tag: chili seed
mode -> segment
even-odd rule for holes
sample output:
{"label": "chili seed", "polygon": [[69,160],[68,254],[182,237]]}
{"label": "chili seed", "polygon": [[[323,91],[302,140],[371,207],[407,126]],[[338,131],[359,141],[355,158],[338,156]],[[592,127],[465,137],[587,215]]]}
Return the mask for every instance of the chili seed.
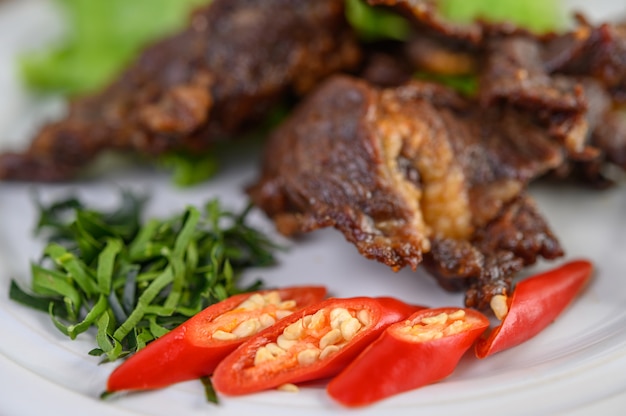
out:
{"label": "chili seed", "polygon": [[361,323],[361,324],[365,326],[369,325],[371,321],[371,317],[368,311],[366,310],[359,310],[357,313],[357,318]]}
{"label": "chili seed", "polygon": [[284,336],[284,334],[280,334],[277,338],[276,342],[279,347],[285,350],[289,349],[293,346],[297,344],[297,340],[291,340]]}
{"label": "chili seed", "polygon": [[285,383],[276,388],[278,389],[276,390],[288,392],[295,393],[299,392],[299,388],[295,384],[289,383]]}
{"label": "chili seed", "polygon": [[452,320],[458,320],[464,318],[466,314],[464,310],[462,309],[460,309],[455,312],[451,314],[449,314],[449,319]]}
{"label": "chili seed", "polygon": [[293,312],[294,311],[286,310],[277,310],[275,314],[276,318],[278,319],[282,319],[292,314]]}
{"label": "chili seed", "polygon": [[284,329],[283,333],[284,337],[290,340],[296,340],[300,338],[304,332],[304,329],[303,324],[301,319],[299,319],[299,320],[291,324]]}
{"label": "chili seed", "polygon": [[340,350],[340,347],[336,345],[329,345],[322,349],[322,350],[319,356],[319,359],[323,359],[336,352]]}
{"label": "chili seed", "polygon": [[323,310],[320,310],[311,316],[311,320],[309,324],[308,323],[308,328],[311,329],[322,328],[324,325],[326,321],[326,317]]}
{"label": "chili seed", "polygon": [[276,357],[267,347],[263,346],[264,347],[261,347],[256,351],[254,361],[254,365],[258,365],[276,359]]}
{"label": "chili seed", "polygon": [[434,316],[426,317],[422,318],[421,323],[428,325],[433,325],[437,324],[439,325],[443,325],[447,322],[448,318],[448,314],[444,312]]}
{"label": "chili seed", "polygon": [[320,350],[316,349],[306,349],[298,353],[297,358],[299,364],[303,366],[307,366],[312,364],[317,361],[320,355]]}
{"label": "chili seed", "polygon": [[232,332],[236,337],[241,338],[247,337],[252,335],[256,333],[260,330],[261,326],[259,319],[255,318],[251,318],[239,324]]}
{"label": "chili seed", "polygon": [[284,355],[287,353],[284,349],[280,348],[276,343],[268,343],[265,347],[272,355],[276,357]]}
{"label": "chili seed", "polygon": [[213,339],[223,341],[228,341],[233,340],[237,338],[237,336],[229,332],[227,332],[222,330],[218,330],[214,332],[213,331],[212,337]]}
{"label": "chili seed", "polygon": [[281,302],[281,298],[279,292],[277,291],[273,291],[269,292],[264,295],[264,299],[266,304],[277,305]]}
{"label": "chili seed", "polygon": [[448,325],[443,331],[445,335],[449,335],[461,332],[462,331],[466,328],[468,324],[465,322],[461,320],[455,320],[455,321]]}
{"label": "chili seed", "polygon": [[319,346],[322,349],[326,348],[327,346],[335,344],[343,339],[342,334],[340,330],[336,328],[333,328],[320,339]]}
{"label": "chili seed", "polygon": [[330,311],[330,322],[331,328],[339,328],[344,321],[352,318],[352,316],[348,310],[344,308],[335,308]]}
{"label": "chili seed", "polygon": [[508,313],[508,306],[507,302],[508,298],[504,295],[496,295],[491,298],[490,302],[490,306],[494,313],[497,319],[502,320]]}
{"label": "chili seed", "polygon": [[341,335],[345,340],[350,341],[356,334],[360,329],[362,325],[361,324],[358,319],[354,318],[350,318],[342,322],[340,327]]}
{"label": "chili seed", "polygon": [[273,325],[276,321],[275,317],[274,319],[270,314],[265,313],[260,316],[259,319],[261,325],[261,329],[264,329],[269,327]]}
{"label": "chili seed", "polygon": [[294,300],[287,300],[282,302],[281,301],[278,305],[278,308],[281,309],[294,309],[296,306],[296,301]]}

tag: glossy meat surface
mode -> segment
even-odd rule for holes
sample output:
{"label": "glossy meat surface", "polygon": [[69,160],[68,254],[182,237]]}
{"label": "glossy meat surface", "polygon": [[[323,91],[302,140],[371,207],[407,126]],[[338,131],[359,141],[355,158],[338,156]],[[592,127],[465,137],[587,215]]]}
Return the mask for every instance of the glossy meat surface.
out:
{"label": "glossy meat surface", "polygon": [[[292,117],[272,135],[266,148],[260,180],[249,189],[252,200],[274,220],[279,231],[291,235],[324,227],[335,227],[366,257],[386,264],[396,270],[406,266],[414,268],[423,262],[445,289],[471,291],[470,304],[483,307],[494,294],[505,293],[510,289],[511,277],[523,266],[534,263],[538,257],[555,258],[562,254],[561,247],[524,189],[529,181],[559,166],[564,160],[562,148],[551,141],[544,129],[519,114],[480,111],[474,103],[439,85],[414,81],[396,88],[375,88],[363,80],[338,75],[327,81],[298,107]],[[519,141],[520,134],[527,138],[523,143]]]}
{"label": "glossy meat surface", "polygon": [[130,151],[153,156],[172,150],[203,151],[219,140],[233,137],[254,127],[285,95],[305,93],[329,74],[354,67],[359,61],[359,51],[354,37],[344,18],[343,0],[266,0],[262,2],[249,0],[215,0],[193,14],[186,29],[147,48],[136,61],[107,88],[98,94],[74,100],[67,118],[43,127],[23,154],[0,154],[0,179],[11,179],[44,181],[70,179],[104,150]]}

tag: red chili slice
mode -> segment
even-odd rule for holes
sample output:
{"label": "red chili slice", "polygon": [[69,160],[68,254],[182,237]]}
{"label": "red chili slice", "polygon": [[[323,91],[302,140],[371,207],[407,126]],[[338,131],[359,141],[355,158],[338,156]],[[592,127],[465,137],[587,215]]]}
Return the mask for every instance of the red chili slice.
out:
{"label": "red chili slice", "polygon": [[210,375],[220,361],[248,338],[298,310],[321,301],[326,296],[326,288],[318,286],[305,286],[253,292],[236,295],[208,307],[162,337],[154,341],[128,359],[113,371],[108,380],[107,391],[112,392],[126,390],[140,390],[161,388],[178,382],[195,379]]}
{"label": "red chili slice", "polygon": [[509,308],[500,325],[493,330],[488,336],[478,341],[475,347],[475,353],[478,358],[484,358],[498,352],[515,346],[535,336],[556,319],[578,294],[590,279],[593,269],[592,263],[586,260],[576,260],[549,271],[530,277],[518,283],[510,299],[501,300],[505,304],[504,309]]}
{"label": "red chili slice", "polygon": [[333,298],[304,309],[286,318],[242,344],[239,348],[221,362],[215,370],[212,381],[216,391],[228,395],[241,395],[278,387],[284,385],[330,377],[336,374],[349,363],[388,326],[405,318],[422,307],[409,305],[392,298],[381,298],[357,297],[347,299]]}
{"label": "red chili slice", "polygon": [[333,399],[345,406],[351,407],[364,406],[397,394],[415,389],[440,380],[451,374],[466,351],[472,346],[474,342],[489,326],[489,321],[486,316],[474,310],[462,308],[435,308],[418,311],[406,320],[390,326],[349,365],[328,384],[327,391]]}

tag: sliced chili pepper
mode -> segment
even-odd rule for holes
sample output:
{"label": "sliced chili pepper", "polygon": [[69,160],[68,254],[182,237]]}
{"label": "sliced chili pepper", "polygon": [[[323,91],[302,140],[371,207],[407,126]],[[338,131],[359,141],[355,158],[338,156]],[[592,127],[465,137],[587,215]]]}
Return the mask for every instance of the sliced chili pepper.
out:
{"label": "sliced chili pepper", "polygon": [[112,372],[108,380],[107,391],[112,392],[126,390],[140,390],[160,388],[179,382],[210,375],[220,361],[248,338],[298,310],[321,301],[326,296],[326,288],[318,286],[308,286],[259,291],[237,295],[210,306],[160,338],[154,341],[128,359]]}
{"label": "sliced chili pepper", "polygon": [[388,326],[407,317],[422,307],[410,305],[393,298],[382,298],[356,297],[354,298],[333,298],[304,309],[286,318],[242,344],[237,350],[223,360],[216,369],[213,376],[213,385],[216,391],[228,395],[241,395],[295,383],[326,378],[335,375],[382,332]]}
{"label": "sliced chili pepper", "polygon": [[[475,353],[478,358],[484,358],[488,356],[520,344],[536,335],[556,319],[577,295],[589,280],[593,270],[593,264],[586,260],[576,260],[549,271],[528,278],[518,283],[510,299],[499,299],[506,311],[500,325],[492,330],[488,335],[477,342],[475,348]],[[496,311],[502,307],[495,307]]]}
{"label": "sliced chili pepper", "polygon": [[440,380],[451,374],[466,351],[472,346],[474,342],[489,326],[488,318],[476,310],[461,308],[435,308],[418,311],[407,319],[390,326],[349,365],[328,384],[327,391],[332,398],[343,405],[350,407],[364,406],[397,394],[415,389]]}

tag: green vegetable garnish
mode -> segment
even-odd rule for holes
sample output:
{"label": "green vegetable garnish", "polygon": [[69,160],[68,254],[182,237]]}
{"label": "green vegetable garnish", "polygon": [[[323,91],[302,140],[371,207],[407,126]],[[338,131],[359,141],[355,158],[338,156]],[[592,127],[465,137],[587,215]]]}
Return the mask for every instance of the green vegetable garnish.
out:
{"label": "green vegetable garnish", "polygon": [[69,32],[61,43],[43,51],[34,51],[26,54],[20,59],[21,74],[27,85],[34,89],[45,91],[54,91],[72,95],[92,92],[110,81],[148,42],[179,29],[185,24],[189,12],[192,7],[208,2],[210,0],[56,0],[65,13],[66,21]]}
{"label": "green vegetable garnish", "polygon": [[476,76],[472,74],[458,75],[453,75],[437,74],[419,71],[414,74],[415,78],[438,83],[448,86],[463,95],[470,96],[476,94],[478,87],[478,80]]}
{"label": "green vegetable garnish", "polygon": [[560,0],[509,0],[505,1],[499,0],[438,0],[438,6],[443,16],[458,22],[469,22],[476,18],[480,18],[490,21],[508,21],[531,30],[542,32],[563,28],[568,19]]}
{"label": "green vegetable garnish", "polygon": [[377,8],[370,6],[363,0],[346,0],[346,17],[351,26],[355,29],[356,33],[364,40],[369,41],[380,39],[387,39],[402,40],[406,39],[410,32],[410,25],[406,19],[394,12],[381,8]]}
{"label": "green vegetable garnish", "polygon": [[218,404],[218,397],[213,387],[210,377],[201,377],[201,381],[203,385],[204,389],[205,395],[206,400],[210,403]]}
{"label": "green vegetable garnish", "polygon": [[[437,7],[442,16],[453,21],[461,23],[468,23],[478,18],[493,22],[508,21],[529,29],[540,32],[562,29],[567,22],[567,16],[560,0],[437,0]],[[410,24],[407,19],[383,7],[373,7],[368,5],[365,0],[346,0],[346,15],[348,21],[363,40],[367,41],[381,39],[405,40],[410,34]]]}
{"label": "green vegetable garnish", "polygon": [[167,168],[171,169],[172,173],[172,181],[176,186],[183,187],[187,187],[198,184],[213,177],[216,173],[218,169],[218,163],[216,155],[212,152],[208,152],[203,154],[194,155],[187,153],[171,152],[162,156],[160,160],[160,164]]}
{"label": "green vegetable garnish", "polygon": [[55,326],[66,335],[73,339],[90,328],[95,328],[97,347],[89,353],[111,361],[136,351],[211,304],[243,291],[258,290],[261,281],[244,288],[238,285],[238,279],[244,269],[275,264],[272,251],[278,247],[260,232],[246,224],[248,209],[236,214],[222,209],[217,200],[210,201],[201,210],[190,206],[181,214],[165,219],[154,219],[141,224],[141,213],[146,199],[123,191],[121,205],[111,213],[88,209],[77,198],[70,198],[45,206],[39,202],[40,214],[37,231],[46,234],[47,242],[41,261],[31,265],[32,278],[31,293],[21,289],[15,281],[11,281],[10,298],[25,305],[48,312]]}

